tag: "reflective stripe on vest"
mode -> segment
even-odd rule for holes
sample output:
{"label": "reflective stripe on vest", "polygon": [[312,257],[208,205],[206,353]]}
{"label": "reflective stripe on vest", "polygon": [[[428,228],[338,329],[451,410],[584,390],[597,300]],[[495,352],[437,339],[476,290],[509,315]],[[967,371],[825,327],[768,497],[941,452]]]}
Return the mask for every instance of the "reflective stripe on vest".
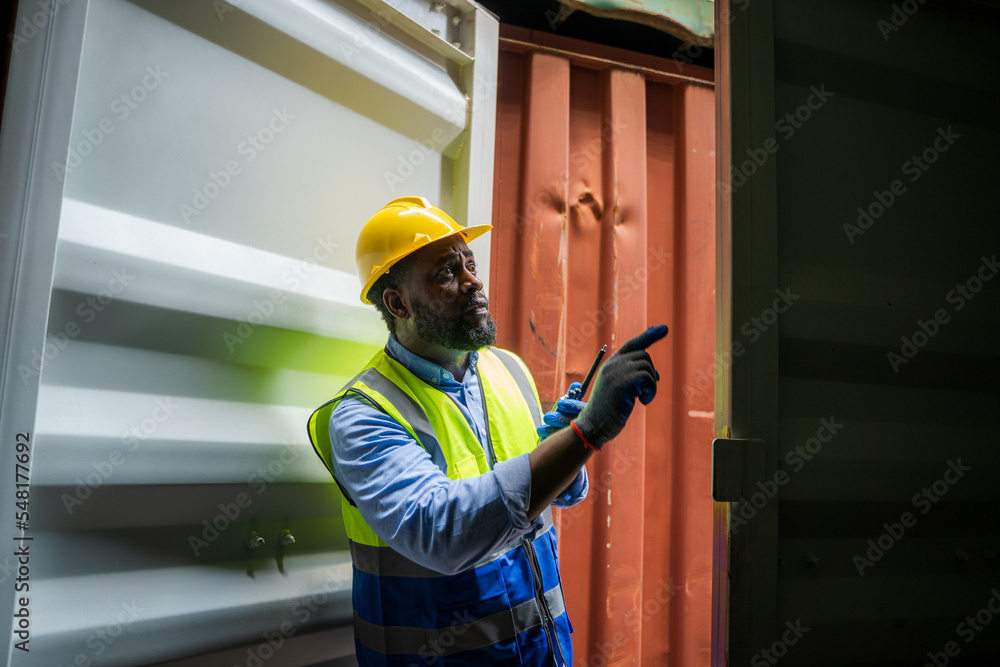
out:
{"label": "reflective stripe on vest", "polygon": [[[534,584],[542,590],[560,637],[564,638],[564,652],[570,651],[569,627],[558,577],[551,509],[543,512],[543,527],[534,541],[540,560],[539,583],[529,565],[528,549],[522,544],[489,555],[460,573],[448,576],[412,561],[390,547],[372,531],[358,509],[345,499],[341,507],[355,571],[353,594],[356,638],[360,659],[362,649],[389,658],[406,654],[449,655],[467,650],[490,651],[493,644],[504,641],[509,651],[511,638],[528,631],[516,641],[522,659],[538,665],[554,636],[545,628]],[[351,391],[361,395],[399,423],[411,435],[449,479],[472,478],[490,471],[485,451],[467,419],[449,395],[419,379],[381,350],[336,398],[316,411],[310,419],[309,433],[315,449],[332,473],[328,425],[338,401]],[[497,349],[480,351],[478,367],[490,437],[498,462],[532,451],[538,442],[534,427],[541,423],[541,409],[531,376],[516,355]],[[448,647],[445,654],[427,650],[437,637]],[[467,598],[469,592],[481,591],[482,597]]]}
{"label": "reflective stripe on vest", "polygon": [[[329,420],[339,401],[350,393],[360,394],[400,423],[428,453],[434,463],[451,479],[474,476],[489,470],[485,453],[461,412],[450,397],[420,380],[383,351],[377,352],[364,371],[357,376],[332,400],[315,411],[309,421],[309,437],[316,451],[328,469],[333,474],[331,446],[329,435]],[[537,442],[533,428],[541,424],[541,412],[536,391],[527,371],[514,355],[498,348],[480,351],[477,371],[482,379],[490,421],[490,434],[493,440],[498,460],[503,460],[532,450]],[[435,421],[447,431],[463,433],[463,437],[449,442],[452,452],[445,451],[432,425]],[[468,445],[460,452],[454,449],[454,442],[463,442]]]}
{"label": "reflective stripe on vest", "polygon": [[376,390],[392,403],[413,429],[418,441],[428,453],[433,461],[443,472],[447,472],[447,463],[442,452],[433,428],[425,413],[416,401],[376,369],[371,367],[359,375],[357,379]]}
{"label": "reflective stripe on vest", "polygon": [[[384,627],[365,621],[354,614],[354,624],[356,636],[365,646],[384,655],[403,654],[444,657],[469,650],[487,647],[541,625],[542,619],[536,599],[530,599],[507,610],[495,613],[468,623],[458,624],[436,629],[394,626]],[[559,618],[565,611],[561,587],[557,585],[545,592],[545,598],[553,617]]]}

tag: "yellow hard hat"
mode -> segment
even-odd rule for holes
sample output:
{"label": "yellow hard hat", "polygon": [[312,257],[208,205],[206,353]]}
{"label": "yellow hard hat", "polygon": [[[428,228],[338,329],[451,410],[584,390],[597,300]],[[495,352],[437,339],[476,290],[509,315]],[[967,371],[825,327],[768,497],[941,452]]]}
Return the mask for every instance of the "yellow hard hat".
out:
{"label": "yellow hard hat", "polygon": [[371,217],[364,225],[359,235],[356,248],[356,260],[359,279],[363,286],[360,295],[362,303],[369,304],[367,293],[378,278],[388,272],[393,265],[411,253],[431,243],[459,233],[468,242],[491,230],[493,225],[487,224],[462,227],[442,210],[433,206],[423,197],[400,197],[389,202]]}

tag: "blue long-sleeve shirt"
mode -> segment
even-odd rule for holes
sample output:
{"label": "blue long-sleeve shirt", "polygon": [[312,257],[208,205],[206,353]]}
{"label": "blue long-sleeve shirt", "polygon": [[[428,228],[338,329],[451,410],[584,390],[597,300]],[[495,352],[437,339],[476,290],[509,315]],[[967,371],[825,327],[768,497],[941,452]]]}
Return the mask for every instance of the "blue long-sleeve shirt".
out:
{"label": "blue long-sleeve shirt", "polygon": [[[541,517],[528,522],[527,511],[531,486],[531,477],[527,453],[496,464],[491,472],[469,479],[450,480],[420,445],[396,420],[350,393],[331,414],[332,463],[337,480],[347,489],[362,515],[377,535],[407,558],[444,574],[461,571],[495,552],[508,548],[524,534],[532,537],[543,526]],[[468,368],[461,383],[449,371],[405,349],[391,333],[385,351],[419,378],[452,397],[483,446],[486,430],[482,399],[477,380],[478,352],[470,352]],[[553,504],[558,507],[568,507],[585,498],[589,486],[585,467],[563,494]]]}

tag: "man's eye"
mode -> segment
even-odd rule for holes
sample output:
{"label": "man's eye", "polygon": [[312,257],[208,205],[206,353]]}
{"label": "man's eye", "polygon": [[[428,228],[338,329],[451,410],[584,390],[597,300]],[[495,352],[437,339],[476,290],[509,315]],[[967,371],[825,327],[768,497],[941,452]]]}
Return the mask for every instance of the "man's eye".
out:
{"label": "man's eye", "polygon": [[475,262],[471,262],[467,264],[468,271],[469,270],[474,276],[476,272],[476,266]]}
{"label": "man's eye", "polygon": [[442,269],[441,270],[438,275],[441,277],[450,277],[452,274],[452,270],[450,266],[447,266]]}

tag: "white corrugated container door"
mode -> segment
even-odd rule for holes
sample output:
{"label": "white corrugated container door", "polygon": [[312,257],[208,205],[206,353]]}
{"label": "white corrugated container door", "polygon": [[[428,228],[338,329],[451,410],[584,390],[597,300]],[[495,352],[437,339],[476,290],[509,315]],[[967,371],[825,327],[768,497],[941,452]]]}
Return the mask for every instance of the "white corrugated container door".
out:
{"label": "white corrugated container door", "polygon": [[[465,223],[486,222],[491,210],[497,30],[496,19],[466,0],[447,3],[301,0],[75,0],[61,3],[21,2],[19,17],[35,24],[15,45],[0,142],[3,302],[6,331],[2,407],[5,468],[0,498],[15,499],[15,434],[31,432],[29,522],[0,521],[8,545],[30,544],[30,589],[15,593],[12,571],[0,555],[3,608],[30,610],[28,654],[10,644],[11,664],[143,664],[187,658],[181,664],[352,664],[351,571],[336,489],[309,445],[304,425],[311,410],[332,395],[386,339],[378,314],[359,302],[353,247],[362,222],[387,200],[402,195],[424,195]],[[484,277],[489,275],[488,240],[473,244]],[[263,545],[247,548],[255,533]]]}

